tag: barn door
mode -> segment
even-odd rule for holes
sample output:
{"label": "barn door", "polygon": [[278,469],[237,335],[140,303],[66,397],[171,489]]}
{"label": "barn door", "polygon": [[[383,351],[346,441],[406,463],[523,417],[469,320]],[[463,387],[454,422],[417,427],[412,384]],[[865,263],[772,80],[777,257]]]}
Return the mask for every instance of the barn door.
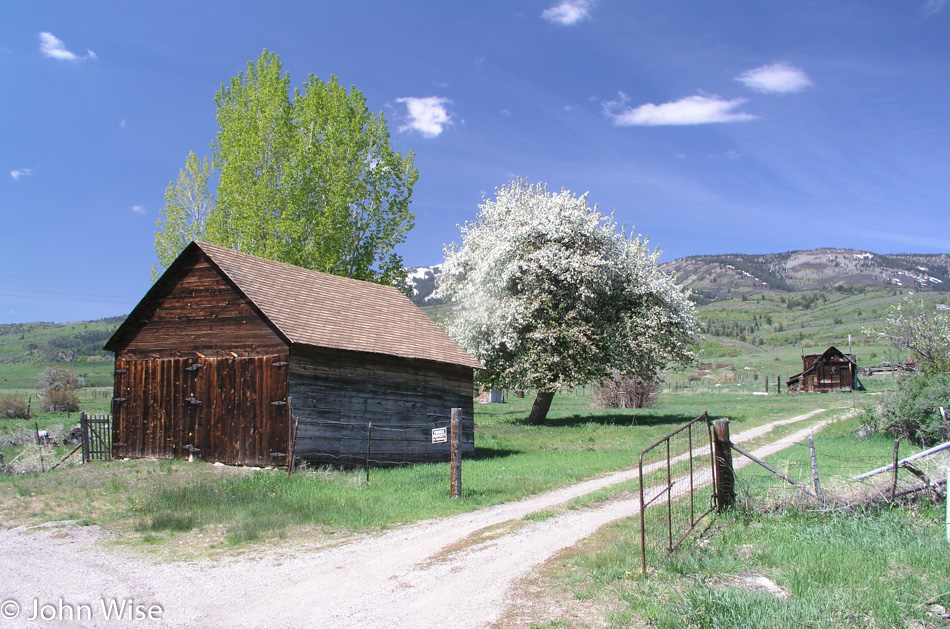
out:
{"label": "barn door", "polygon": [[289,406],[286,356],[242,358],[177,358],[117,361],[113,413],[113,442],[116,456],[192,458],[237,465],[282,466],[288,447]]}
{"label": "barn door", "polygon": [[289,420],[288,390],[286,356],[266,356],[268,357],[206,358],[201,360],[202,367],[195,371],[195,432],[201,459],[235,465],[282,466],[287,450],[287,436]]}

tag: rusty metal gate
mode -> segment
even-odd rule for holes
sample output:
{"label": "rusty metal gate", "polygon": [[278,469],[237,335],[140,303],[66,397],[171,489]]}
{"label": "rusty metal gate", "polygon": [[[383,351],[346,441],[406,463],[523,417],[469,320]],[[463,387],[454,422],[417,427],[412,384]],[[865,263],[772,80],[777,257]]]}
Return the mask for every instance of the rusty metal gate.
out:
{"label": "rusty metal gate", "polygon": [[111,415],[101,415],[91,416],[82,411],[80,415],[82,454],[84,463],[96,460],[111,460],[112,456],[111,421]]}
{"label": "rusty metal gate", "polygon": [[[668,556],[685,540],[703,518],[715,510],[716,468],[712,427],[706,412],[655,443],[640,453],[639,462],[642,569],[646,573],[648,556],[658,559]],[[709,488],[707,492],[700,492],[704,488]]]}

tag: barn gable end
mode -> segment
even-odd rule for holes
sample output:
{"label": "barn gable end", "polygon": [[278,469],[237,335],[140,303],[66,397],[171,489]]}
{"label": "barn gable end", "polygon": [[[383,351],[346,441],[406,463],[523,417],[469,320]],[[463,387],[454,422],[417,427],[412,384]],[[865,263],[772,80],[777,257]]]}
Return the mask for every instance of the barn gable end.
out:
{"label": "barn gable end", "polygon": [[206,253],[190,246],[168,270],[133,311],[104,348],[128,358],[160,358],[202,356],[253,356],[288,353],[288,345],[260,312],[213,263]]}

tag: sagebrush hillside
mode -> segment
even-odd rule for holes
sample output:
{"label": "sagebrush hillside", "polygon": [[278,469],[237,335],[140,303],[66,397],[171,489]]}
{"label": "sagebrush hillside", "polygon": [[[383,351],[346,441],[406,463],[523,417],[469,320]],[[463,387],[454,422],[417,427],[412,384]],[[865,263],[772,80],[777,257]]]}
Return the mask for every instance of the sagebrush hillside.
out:
{"label": "sagebrush hillside", "polygon": [[0,325],[0,363],[43,363],[72,362],[91,359],[112,360],[112,354],[103,350],[103,346],[126,317],[123,315],[96,320],[59,324],[55,323],[37,322]]}
{"label": "sagebrush hillside", "polygon": [[662,268],[675,275],[678,284],[692,291],[694,302],[701,305],[745,295],[774,294],[828,290],[858,294],[886,287],[941,292],[950,291],[950,254],[897,254],[881,255],[863,251],[828,248],[761,255],[737,254],[691,256],[663,264]]}

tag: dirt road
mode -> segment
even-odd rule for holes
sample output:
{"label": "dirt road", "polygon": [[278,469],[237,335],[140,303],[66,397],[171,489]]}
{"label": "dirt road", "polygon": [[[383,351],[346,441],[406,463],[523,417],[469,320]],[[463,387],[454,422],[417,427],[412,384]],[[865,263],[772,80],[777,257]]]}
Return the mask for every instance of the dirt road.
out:
{"label": "dirt road", "polygon": [[[418,523],[328,548],[263,550],[253,557],[168,563],[151,562],[101,544],[106,535],[95,527],[56,525],[0,530],[0,626],[128,626],[181,627],[331,627],[335,628],[410,627],[486,627],[496,621],[507,606],[512,584],[558,552],[577,543],[604,525],[639,513],[639,497],[614,500],[536,521],[523,521],[525,515],[551,508],[601,488],[637,478],[637,470],[624,470],[523,500],[452,517]],[[733,435],[736,444],[761,436],[777,426],[806,421],[825,411],[817,411]],[[832,420],[826,419],[782,439],[782,443],[757,449],[756,455],[767,456]],[[737,468],[749,461],[736,458]]]}

